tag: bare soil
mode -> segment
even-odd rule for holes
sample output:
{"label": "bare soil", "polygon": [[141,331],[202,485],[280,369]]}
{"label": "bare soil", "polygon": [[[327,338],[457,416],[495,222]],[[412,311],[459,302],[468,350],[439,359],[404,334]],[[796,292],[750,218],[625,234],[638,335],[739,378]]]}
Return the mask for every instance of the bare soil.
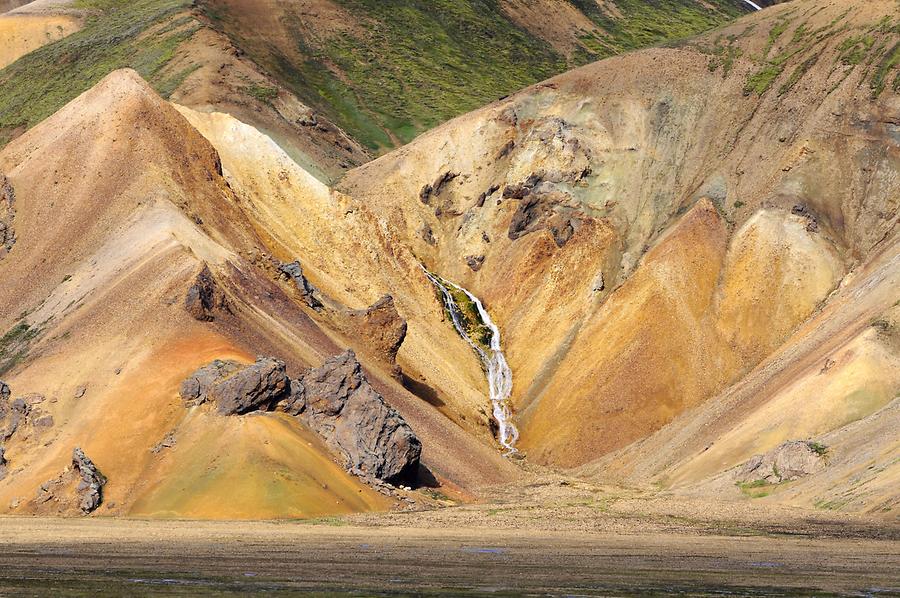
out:
{"label": "bare soil", "polygon": [[[524,593],[559,595],[821,595],[900,595],[898,530],[862,520],[845,525],[845,533],[821,519],[804,521],[804,513],[778,514],[791,528],[790,532],[774,529],[775,518],[747,514],[747,510],[672,504],[668,499],[633,495],[617,499],[608,490],[599,492],[607,507],[591,509],[577,502],[587,489],[556,484],[520,488],[520,496],[512,503],[472,505],[423,513],[373,515],[305,522],[217,522],[86,519],[0,518],[0,595],[15,594],[69,596],[98,595],[227,595],[260,592],[275,595],[310,593],[325,595],[518,595]],[[537,503],[524,500],[526,490],[538,497]],[[682,509],[694,516],[673,516]]]}

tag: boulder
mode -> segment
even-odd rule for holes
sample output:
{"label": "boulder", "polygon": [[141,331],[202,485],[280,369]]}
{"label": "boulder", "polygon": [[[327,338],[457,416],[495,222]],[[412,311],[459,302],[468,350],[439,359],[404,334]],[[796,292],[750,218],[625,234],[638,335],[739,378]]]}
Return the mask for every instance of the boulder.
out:
{"label": "boulder", "polygon": [[5,455],[5,448],[2,446],[0,446],[0,482],[7,476],[8,470],[8,462]]}
{"label": "boulder", "polygon": [[391,483],[415,479],[421,453],[421,443],[407,423],[369,384],[353,351],[349,350],[342,354],[326,360],[320,368],[309,371],[291,385],[289,396],[280,406],[284,411],[298,416],[344,458],[348,470]]}
{"label": "boulder", "polygon": [[30,406],[22,397],[9,402],[8,386],[6,395],[0,394],[0,442],[4,442],[13,436],[19,428],[26,420],[31,410]]}
{"label": "boulder", "polygon": [[102,487],[106,484],[107,480],[99,471],[95,465],[85,454],[81,448],[77,447],[73,450],[72,463],[73,469],[80,477],[76,490],[79,501],[79,508],[83,514],[89,514],[98,508],[102,501]]}
{"label": "boulder", "polygon": [[199,321],[214,321],[214,312],[221,309],[227,309],[227,302],[224,294],[219,288],[208,266],[204,264],[203,268],[197,276],[194,283],[188,290],[185,300],[185,308],[192,317]]}
{"label": "boulder", "polygon": [[408,327],[406,320],[402,318],[397,310],[392,296],[386,294],[366,310],[348,310],[350,323],[348,332],[354,335],[363,337],[374,350],[391,364],[395,363],[397,354],[406,336]]}
{"label": "boulder", "polygon": [[289,280],[293,281],[303,300],[309,307],[319,312],[324,306],[321,294],[317,288],[305,277],[302,267],[299,261],[295,261],[279,266],[280,273]]}
{"label": "boulder", "polygon": [[474,272],[478,272],[481,268],[484,263],[485,259],[485,255],[470,255],[465,258],[466,263],[470,269]]}
{"label": "boulder", "polygon": [[211,401],[215,403],[218,413],[222,415],[238,415],[258,410],[271,408],[287,395],[289,382],[284,362],[275,359],[261,357],[252,365],[244,366],[236,362],[217,360],[197,371],[181,384],[181,398],[189,405],[196,405]]}
{"label": "boulder", "polygon": [[795,480],[808,475],[821,471],[826,467],[825,454],[825,447],[809,441],[795,441],[787,441],[767,453],[755,456],[748,461],[737,471],[736,480],[742,483],[747,483],[761,480],[771,483],[778,483]]}

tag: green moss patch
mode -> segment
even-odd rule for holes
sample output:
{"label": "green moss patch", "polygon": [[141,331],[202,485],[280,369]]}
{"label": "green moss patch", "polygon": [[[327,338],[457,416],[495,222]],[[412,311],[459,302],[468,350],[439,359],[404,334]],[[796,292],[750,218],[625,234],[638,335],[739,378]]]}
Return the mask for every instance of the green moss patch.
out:
{"label": "green moss patch", "polygon": [[54,113],[65,104],[93,86],[106,75],[119,68],[130,67],[136,70],[165,97],[192,71],[183,71],[174,75],[164,73],[164,68],[172,59],[177,46],[191,36],[201,25],[184,12],[192,6],[190,0],[77,0],[75,7],[91,10],[85,27],[80,31],[28,54],[0,71],[0,145],[5,144],[13,133],[33,126]]}
{"label": "green moss patch", "polygon": [[514,23],[497,0],[334,0],[351,14],[359,27],[334,36],[319,36],[289,9],[283,23],[296,47],[285,50],[247,33],[243,24],[222,5],[202,0],[200,6],[213,25],[228,34],[257,63],[309,105],[317,109],[376,154],[408,142],[423,131],[529,85],[579,65],[616,54],[693,35],[721,25],[747,12],[739,3],[729,0],[652,0],[616,0],[620,18],[613,18],[593,0],[567,0],[597,25],[597,30],[580,35],[580,45],[572,56],[563,56],[546,42]]}
{"label": "green moss patch", "polygon": [[41,328],[31,326],[23,320],[18,323],[5,333],[0,339],[0,377],[11,370],[20,363],[27,357],[30,347],[31,342],[41,334]]}

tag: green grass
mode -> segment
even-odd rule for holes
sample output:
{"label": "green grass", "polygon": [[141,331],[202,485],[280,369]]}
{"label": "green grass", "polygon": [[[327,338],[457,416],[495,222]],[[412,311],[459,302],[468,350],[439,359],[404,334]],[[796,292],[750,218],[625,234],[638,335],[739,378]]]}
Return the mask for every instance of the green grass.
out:
{"label": "green grass", "polygon": [[279,92],[277,88],[268,86],[254,84],[243,88],[242,91],[258,100],[266,103],[270,103],[277,98]]}
{"label": "green grass", "polygon": [[294,53],[247,32],[226,7],[203,0],[199,5],[213,25],[227,33],[257,63],[306,103],[320,111],[376,154],[410,141],[420,133],[458,115],[477,108],[500,97],[578,65],[623,52],[686,37],[719,26],[746,12],[735,1],[717,0],[705,4],[694,0],[618,0],[616,6],[624,17],[612,20],[593,0],[567,0],[596,23],[600,31],[582,34],[581,45],[573,55],[566,58],[540,39],[512,22],[497,0],[333,0],[349,12],[358,26],[339,35],[317,36],[295,15],[288,12],[283,22],[295,44]]}
{"label": "green grass", "polygon": [[0,338],[0,376],[2,376],[24,360],[27,356],[31,342],[40,334],[41,330],[39,327],[33,327],[23,320],[15,325]]}
{"label": "green grass", "polygon": [[[873,97],[879,97],[886,87],[889,72],[900,64],[900,41],[893,46],[893,47],[884,57],[876,69],[872,77],[870,86],[872,90]],[[900,89],[900,75],[899,73],[892,86],[893,91]]]}
{"label": "green grass", "polygon": [[818,60],[819,54],[815,53],[805,60],[799,65],[793,71],[786,82],[779,88],[779,95],[783,95],[791,90],[796,84],[815,64]]}
{"label": "green grass", "polygon": [[772,64],[767,64],[761,69],[749,77],[745,85],[744,90],[746,94],[754,93],[758,95],[764,94],[771,86],[783,71],[783,67]]}
{"label": "green grass", "polygon": [[770,495],[772,490],[776,486],[762,479],[758,479],[750,482],[740,482],[736,484],[743,494],[751,498],[763,498]]}
{"label": "green grass", "polygon": [[825,445],[814,441],[810,441],[806,443],[809,448],[819,456],[825,456],[828,451],[828,447]]}
{"label": "green grass", "polygon": [[165,73],[165,66],[172,60],[176,47],[196,31],[200,24],[183,12],[192,6],[190,0],[77,0],[76,7],[91,9],[91,14],[82,30],[27,55],[0,71],[0,145],[4,144],[15,131],[34,126],[114,70],[125,67],[134,68],[163,95],[168,95],[192,70],[173,75]]}

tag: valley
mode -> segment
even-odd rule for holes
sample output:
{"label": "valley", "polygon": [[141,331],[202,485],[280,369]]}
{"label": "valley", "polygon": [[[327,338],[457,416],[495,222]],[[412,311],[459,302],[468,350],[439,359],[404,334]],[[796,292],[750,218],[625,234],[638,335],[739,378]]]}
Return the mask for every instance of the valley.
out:
{"label": "valley", "polygon": [[[783,595],[896,591],[900,448],[900,16],[896,0],[745,2],[741,0],[442,1],[429,8],[415,1],[297,0],[279,3],[236,0],[41,0],[0,4],[0,129],[0,527],[7,569],[61,574],[71,596],[102,582],[122,592],[431,592],[661,593],[690,590],[690,562],[704,564],[695,591]],[[312,569],[288,575],[267,561],[266,541],[284,541],[279,563],[306,562]],[[28,592],[30,576],[1,575],[0,592]],[[249,550],[246,579],[221,564],[240,561],[243,533]],[[346,582],[327,565],[355,560],[363,559]],[[410,575],[418,551],[435,567],[435,573]],[[95,565],[103,546],[113,546],[110,569]],[[178,541],[158,553],[156,539],[170,534]],[[550,581],[570,554],[573,567]]]}

